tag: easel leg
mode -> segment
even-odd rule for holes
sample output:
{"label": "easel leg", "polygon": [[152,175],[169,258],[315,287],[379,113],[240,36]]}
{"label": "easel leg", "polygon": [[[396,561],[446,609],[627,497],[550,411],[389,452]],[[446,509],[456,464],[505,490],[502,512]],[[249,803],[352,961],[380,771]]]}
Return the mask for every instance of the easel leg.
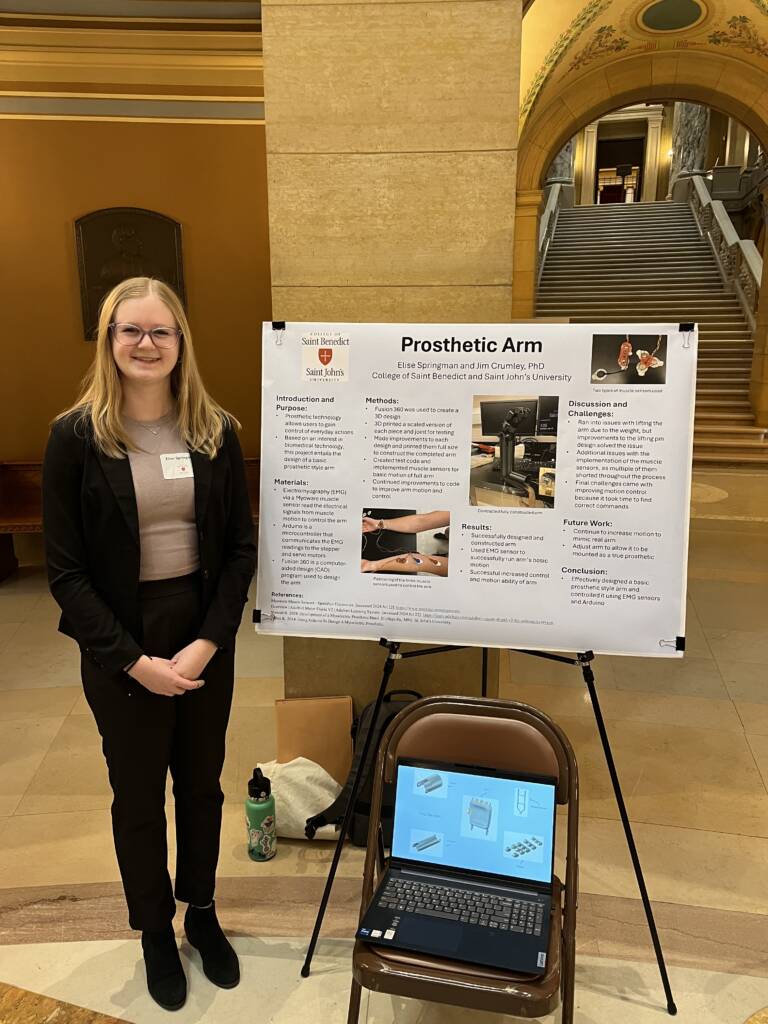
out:
{"label": "easel leg", "polygon": [[[354,810],[365,764],[366,764],[375,729],[371,728],[366,737],[347,806],[340,828],[339,834],[332,861],[301,974],[305,978],[309,976],[312,960],[326,910],[339,862]],[[382,645],[388,647],[388,654],[385,664],[372,718],[372,724],[377,722],[389,680],[398,656],[400,643],[383,641]]]}
{"label": "easel leg", "polygon": [[487,696],[488,672],[488,648],[482,648],[482,677],[481,696],[486,699]]}
{"label": "easel leg", "polygon": [[677,1010],[673,997],[654,917],[622,792],[596,690],[594,674],[590,665],[592,654],[578,654],[578,660],[589,693],[615,796],[644,909],[667,1001],[667,1010],[670,1015],[677,1015]]}

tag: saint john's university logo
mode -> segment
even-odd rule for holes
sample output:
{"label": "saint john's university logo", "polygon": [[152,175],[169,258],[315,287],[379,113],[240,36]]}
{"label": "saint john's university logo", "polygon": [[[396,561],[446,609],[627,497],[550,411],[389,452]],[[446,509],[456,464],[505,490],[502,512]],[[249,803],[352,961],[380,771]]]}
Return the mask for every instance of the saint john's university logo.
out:
{"label": "saint john's university logo", "polygon": [[301,374],[303,380],[309,382],[332,383],[349,380],[349,354],[350,338],[339,331],[328,328],[313,330],[302,336],[300,341],[302,352]]}

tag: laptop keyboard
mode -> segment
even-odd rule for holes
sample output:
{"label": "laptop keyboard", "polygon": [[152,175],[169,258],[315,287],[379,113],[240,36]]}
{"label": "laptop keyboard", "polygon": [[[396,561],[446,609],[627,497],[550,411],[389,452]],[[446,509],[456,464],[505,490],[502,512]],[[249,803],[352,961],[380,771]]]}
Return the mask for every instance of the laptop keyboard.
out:
{"label": "laptop keyboard", "polygon": [[379,896],[378,906],[384,909],[413,913],[441,919],[461,922],[500,930],[537,936],[542,935],[543,917],[543,906],[539,902],[482,892],[396,878],[390,878]]}

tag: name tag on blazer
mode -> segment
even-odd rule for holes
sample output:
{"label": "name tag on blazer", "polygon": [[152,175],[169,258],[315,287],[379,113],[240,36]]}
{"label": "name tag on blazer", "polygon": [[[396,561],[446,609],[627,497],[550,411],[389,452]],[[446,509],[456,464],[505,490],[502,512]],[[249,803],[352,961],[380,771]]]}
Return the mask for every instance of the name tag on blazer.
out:
{"label": "name tag on blazer", "polygon": [[166,480],[177,479],[181,479],[186,477],[193,478],[193,468],[191,458],[189,452],[181,452],[183,453],[160,454],[163,476]]}

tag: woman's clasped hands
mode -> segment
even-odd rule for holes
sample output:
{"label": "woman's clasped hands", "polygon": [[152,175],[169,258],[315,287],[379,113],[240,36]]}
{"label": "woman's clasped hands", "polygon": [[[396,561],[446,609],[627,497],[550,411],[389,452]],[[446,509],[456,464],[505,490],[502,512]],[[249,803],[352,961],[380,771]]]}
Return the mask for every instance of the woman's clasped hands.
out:
{"label": "woman's clasped hands", "polygon": [[164,696],[178,696],[190,690],[198,689],[204,685],[201,675],[216,650],[216,645],[206,639],[198,639],[189,644],[170,659],[142,655],[127,672],[130,676],[151,692]]}

